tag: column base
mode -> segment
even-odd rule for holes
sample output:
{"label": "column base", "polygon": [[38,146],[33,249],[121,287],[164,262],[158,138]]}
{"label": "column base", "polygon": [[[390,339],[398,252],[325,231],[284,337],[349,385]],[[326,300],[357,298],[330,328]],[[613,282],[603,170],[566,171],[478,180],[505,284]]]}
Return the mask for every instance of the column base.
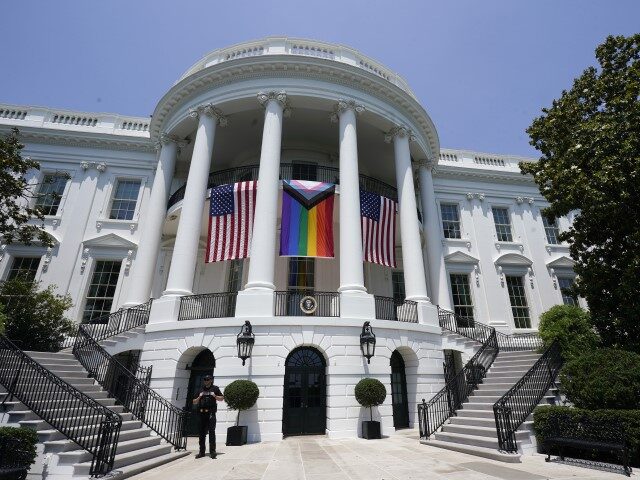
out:
{"label": "column base", "polygon": [[178,320],[178,317],[180,305],[180,296],[172,295],[164,295],[161,297],[153,301],[150,312],[149,323],[161,323],[174,322]]}
{"label": "column base", "polygon": [[239,291],[237,295],[235,317],[270,317],[274,316],[275,298],[274,290],[266,288],[252,288]]}
{"label": "column base", "polygon": [[375,301],[373,295],[362,292],[352,291],[346,292],[342,291],[340,295],[340,316],[347,318],[367,319],[370,320],[375,318]]}
{"label": "column base", "polygon": [[421,324],[435,326],[439,326],[439,322],[438,311],[437,307],[430,303],[418,301],[417,306],[418,319],[418,323]]}

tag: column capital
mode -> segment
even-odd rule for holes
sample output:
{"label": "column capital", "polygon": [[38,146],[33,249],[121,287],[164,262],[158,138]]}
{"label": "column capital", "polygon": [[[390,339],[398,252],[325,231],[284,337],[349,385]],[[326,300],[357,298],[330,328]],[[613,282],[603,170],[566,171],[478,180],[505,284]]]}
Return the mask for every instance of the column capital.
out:
{"label": "column capital", "polygon": [[416,138],[411,129],[403,125],[395,125],[390,131],[385,134],[385,142],[389,143],[397,138],[403,137],[407,137],[411,141],[415,141]]}
{"label": "column capital", "polygon": [[435,171],[436,168],[438,163],[435,157],[431,157],[429,158],[425,158],[416,160],[415,162],[419,169],[420,168],[424,168],[430,171]]}
{"label": "column capital", "polygon": [[283,115],[288,118],[291,114],[291,108],[286,91],[281,91],[274,91],[264,92],[262,91],[257,94],[257,99],[261,106],[266,107],[268,102],[271,100],[278,102],[283,109]]}
{"label": "column capital", "polygon": [[339,99],[335,105],[333,111],[330,115],[330,120],[335,123],[338,122],[339,118],[341,114],[348,110],[353,110],[355,114],[360,114],[365,111],[364,105],[358,103],[354,100]]}
{"label": "column capital", "polygon": [[179,150],[185,146],[190,142],[186,139],[181,139],[175,135],[166,133],[167,132],[162,132],[159,136],[158,140],[155,142],[155,146],[156,150],[160,150],[163,146],[171,143],[175,143],[178,149]]}
{"label": "column capital", "polygon": [[192,118],[199,119],[200,115],[205,115],[216,120],[216,123],[221,127],[227,126],[228,122],[227,117],[223,114],[221,110],[216,107],[211,103],[200,105],[194,108],[190,109],[188,115]]}

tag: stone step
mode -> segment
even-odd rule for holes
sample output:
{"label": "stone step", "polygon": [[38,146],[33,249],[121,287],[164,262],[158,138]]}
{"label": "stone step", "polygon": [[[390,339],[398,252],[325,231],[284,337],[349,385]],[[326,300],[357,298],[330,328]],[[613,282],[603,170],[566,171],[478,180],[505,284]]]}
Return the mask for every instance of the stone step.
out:
{"label": "stone step", "polygon": [[419,443],[431,446],[459,452],[508,463],[520,463],[520,454],[507,454],[494,449],[468,445],[459,443],[452,443],[433,439],[427,440],[422,439]]}
{"label": "stone step", "polygon": [[484,410],[471,408],[476,406],[474,405],[470,406],[470,408],[465,408],[460,409],[456,412],[458,417],[462,417],[485,418],[494,418],[494,414],[493,410]]}
{"label": "stone step", "polygon": [[[471,417],[455,416],[450,419],[450,425],[463,425],[484,427],[496,429],[494,416],[482,418],[483,417]],[[521,427],[522,431],[528,429],[533,425],[533,420],[526,420]]]}
{"label": "stone step", "polygon": [[506,359],[512,360],[516,359],[529,358],[535,357],[538,358],[542,355],[537,352],[530,350],[506,351],[500,350],[497,358],[501,360]]}
{"label": "stone step", "polygon": [[468,445],[476,447],[489,448],[497,450],[499,447],[497,438],[492,438],[488,437],[449,432],[437,432],[434,436],[436,440],[448,442]]}
{"label": "stone step", "polygon": [[[44,442],[45,452],[54,452],[71,451],[81,449],[75,442],[67,439],[61,440],[52,440]],[[119,441],[125,441],[148,437],[153,434],[149,428],[143,427],[144,428],[139,428],[127,430],[120,430]]]}
{"label": "stone step", "polygon": [[530,369],[526,368],[526,369],[501,370],[495,371],[492,367],[488,372],[485,378],[485,382],[488,379],[492,379],[505,377],[510,378],[514,377],[521,378]]}
{"label": "stone step", "polygon": [[487,377],[483,380],[482,385],[510,384],[509,388],[515,384],[523,375],[514,375],[512,374],[508,376],[497,376]]}
{"label": "stone step", "polygon": [[[114,470],[130,465],[148,460],[171,453],[172,446],[169,444],[162,444],[160,445],[154,446],[141,449],[116,455],[114,461]],[[81,475],[88,476],[90,471],[91,461],[87,461],[82,463],[74,464],[74,475]]]}
{"label": "stone step", "polygon": [[[447,424],[442,427],[442,432],[449,433],[455,433],[473,436],[486,437],[497,440],[497,433],[495,423],[492,427],[455,424]],[[521,431],[516,431],[516,440],[519,442],[526,441],[529,437],[529,432]]]}
{"label": "stone step", "polygon": [[[161,437],[153,436],[147,436],[147,437],[128,440],[119,440],[116,451],[116,456],[127,453],[145,449],[151,447],[161,445]],[[73,464],[87,462],[92,460],[92,454],[84,450],[79,449],[74,451],[61,452],[58,454],[61,464]]]}
{"label": "stone step", "polygon": [[532,356],[529,358],[513,359],[513,360],[506,358],[501,358],[499,355],[494,362],[492,366],[500,367],[513,366],[528,365],[532,366],[537,361],[539,357]]}
{"label": "stone step", "polygon": [[154,468],[158,467],[191,454],[190,452],[183,450],[184,451],[173,452],[155,457],[147,460],[119,468],[117,472],[111,472],[109,475],[109,480],[118,480],[128,478]]}
{"label": "stone step", "polygon": [[[49,426],[48,428],[36,429],[41,442],[66,439],[66,438],[62,433],[55,429],[53,429]],[[131,420],[127,421],[122,421],[121,432],[128,430],[137,429],[141,428],[142,424],[139,420]],[[82,432],[90,430],[92,426],[82,425],[72,429],[72,431],[78,432],[82,435]]]}
{"label": "stone step", "polygon": [[77,361],[75,357],[72,353],[52,352],[24,351],[27,355],[34,359],[49,359],[68,360]]}

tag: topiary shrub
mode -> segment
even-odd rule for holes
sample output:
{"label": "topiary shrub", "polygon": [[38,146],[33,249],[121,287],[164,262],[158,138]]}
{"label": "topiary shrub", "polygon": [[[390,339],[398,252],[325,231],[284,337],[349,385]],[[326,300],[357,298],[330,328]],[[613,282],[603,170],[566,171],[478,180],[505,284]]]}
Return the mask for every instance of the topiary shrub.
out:
{"label": "topiary shrub", "polygon": [[373,420],[372,415],[372,407],[381,405],[384,401],[387,394],[385,386],[377,379],[369,378],[363,378],[355,385],[355,395],[356,399],[360,405],[370,408],[370,412],[371,420]]}
{"label": "topiary shrub", "polygon": [[587,351],[567,362],[560,373],[561,389],[576,407],[588,409],[640,409],[640,355],[636,353],[617,349],[597,349],[593,351]]}
{"label": "topiary shrub", "polygon": [[583,352],[595,349],[599,343],[599,338],[593,329],[588,312],[576,306],[566,305],[557,305],[540,315],[539,333],[544,345],[543,349],[548,348],[552,344],[554,340],[558,340],[563,357],[567,360]]}
{"label": "topiary shrub", "polygon": [[224,388],[224,398],[229,408],[238,411],[236,425],[237,426],[239,422],[239,416],[241,411],[250,409],[256,402],[259,396],[259,388],[253,381],[247,380],[235,380]]}
{"label": "topiary shrub", "polygon": [[36,431],[28,428],[10,427],[0,427],[0,465],[5,465],[9,464],[17,466],[22,466],[27,470],[35,460],[36,456],[36,445],[38,441],[38,437]]}

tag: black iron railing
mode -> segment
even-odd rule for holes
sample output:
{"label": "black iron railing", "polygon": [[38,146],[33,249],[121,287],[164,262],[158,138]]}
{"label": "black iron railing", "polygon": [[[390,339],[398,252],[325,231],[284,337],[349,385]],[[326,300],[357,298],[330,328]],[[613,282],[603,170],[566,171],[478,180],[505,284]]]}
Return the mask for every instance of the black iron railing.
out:
{"label": "black iron railing", "polygon": [[73,349],[73,354],[96,381],[113,397],[138,419],[179,450],[186,448],[185,423],[187,413],[176,407],[148,386],[148,379],[140,378],[141,370],[134,374],[115,358],[108,354],[92,337],[87,329],[88,325],[80,325]]}
{"label": "black iron railing", "polygon": [[471,392],[476,389],[485,377],[488,370],[497,356],[499,349],[495,330],[492,330],[481,347],[466,365],[428,402],[423,399],[422,404],[418,404],[418,414],[420,437],[428,438],[442,426],[446,420],[455,415],[457,411],[468,398]]}
{"label": "black iron railing", "polygon": [[489,326],[473,320],[472,318],[462,317],[448,310],[438,307],[439,325],[443,328],[450,331],[483,344],[488,340],[491,335],[498,335],[494,327]]}
{"label": "black iron railing", "polygon": [[112,469],[122,423],[121,417],[63,380],[31,358],[5,337],[0,334],[0,384],[9,392],[7,398],[16,398],[48,424],[92,455],[90,474],[94,476],[106,474]]}
{"label": "black iron railing", "polygon": [[[275,291],[275,316],[304,316],[327,317],[340,317],[340,294],[336,292],[296,291]],[[305,297],[312,297],[314,303],[309,302],[307,306],[302,302]]]}
{"label": "black iron railing", "polygon": [[222,293],[213,293],[185,296],[181,297],[178,318],[178,320],[186,320],[212,318],[234,317],[235,315],[237,292],[224,292]]}
{"label": "black iron railing", "polygon": [[[280,180],[305,180],[318,181],[339,184],[339,168],[307,164],[280,164]],[[209,175],[207,188],[243,181],[258,180],[259,165],[249,165],[215,172],[211,172]],[[360,175],[360,187],[365,190],[397,200],[397,189],[386,183],[365,175]],[[184,199],[185,186],[182,186],[171,195],[168,202],[167,209]]]}
{"label": "black iron railing", "polygon": [[91,336],[96,342],[118,334],[147,324],[149,320],[152,299],[147,302],[114,312],[94,319],[84,325],[89,325],[85,330],[90,332]]}
{"label": "black iron railing", "polygon": [[378,296],[374,296],[375,302],[375,319],[399,321],[414,323],[418,323],[417,302],[409,300],[398,301],[391,297]]}
{"label": "black iron railing", "polygon": [[499,332],[497,332],[499,346],[501,351],[518,351],[537,350],[543,346],[542,340],[537,332],[521,333],[516,333],[509,335]]}
{"label": "black iron railing", "polygon": [[558,342],[554,341],[536,362],[513,387],[502,396],[493,406],[499,446],[501,451],[517,453],[516,431],[533,411],[552,386],[563,363]]}

